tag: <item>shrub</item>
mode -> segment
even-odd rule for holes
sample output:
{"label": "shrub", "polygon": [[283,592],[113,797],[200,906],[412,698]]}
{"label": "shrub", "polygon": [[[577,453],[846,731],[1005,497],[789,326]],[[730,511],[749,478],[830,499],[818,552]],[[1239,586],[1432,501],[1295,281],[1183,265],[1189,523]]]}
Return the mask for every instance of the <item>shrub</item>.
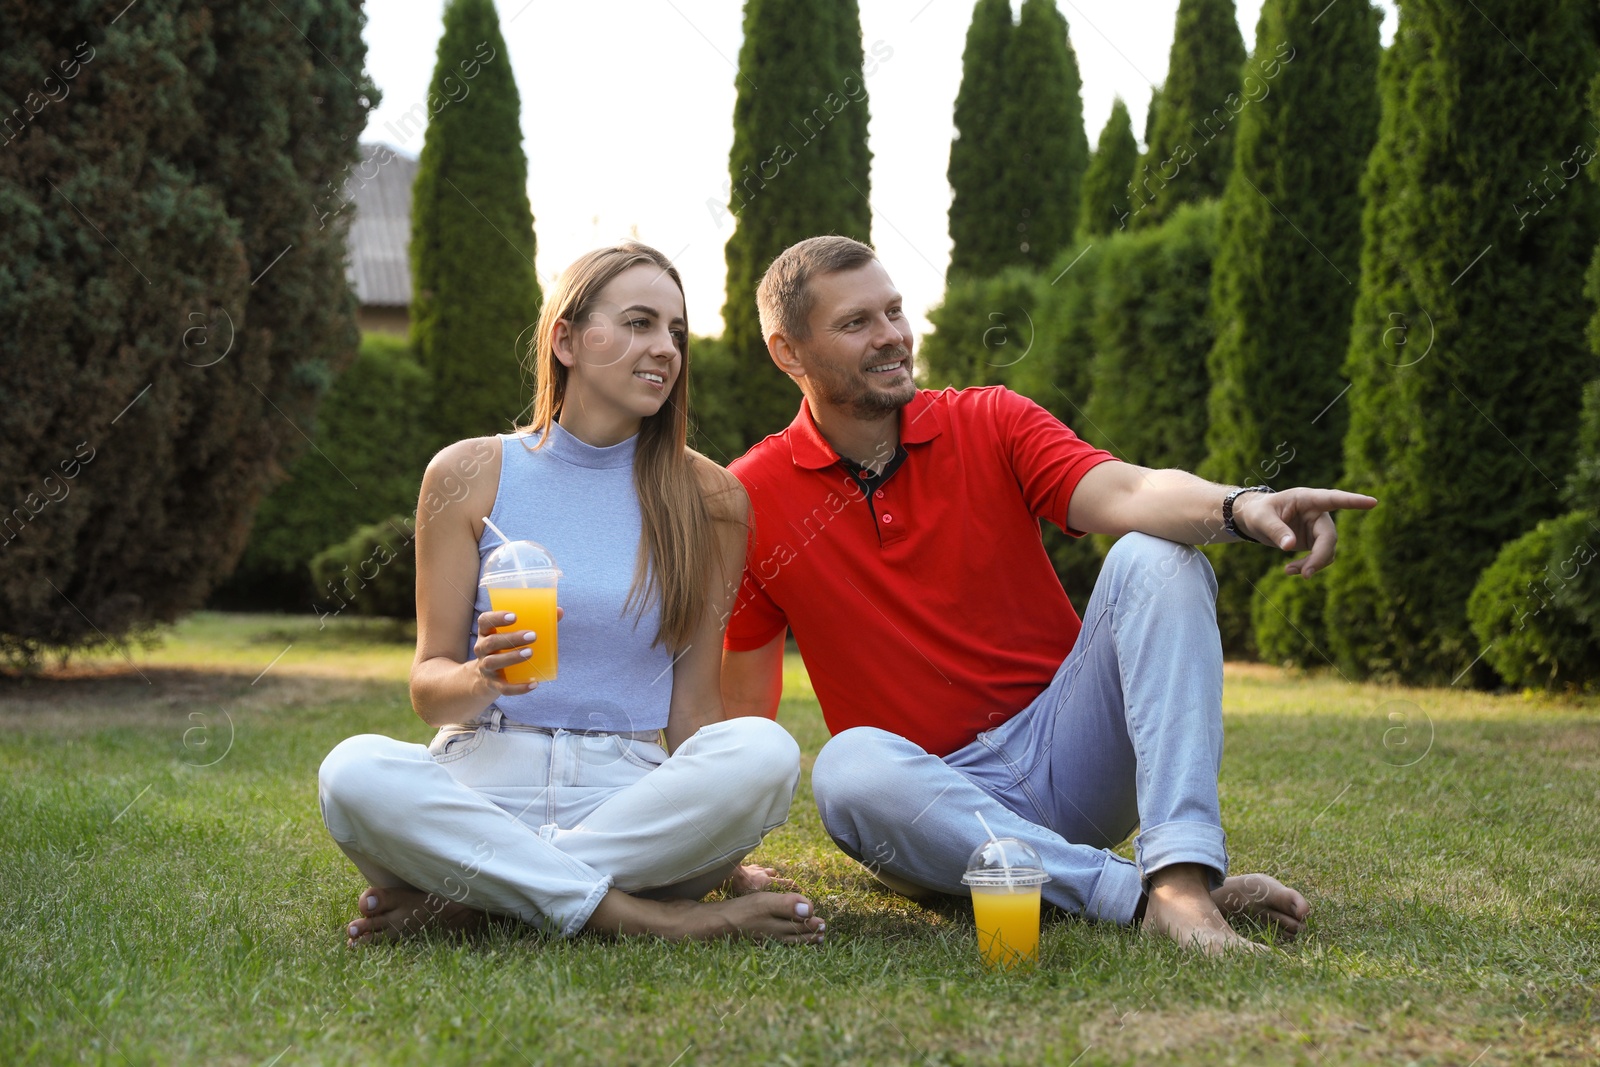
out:
{"label": "shrub", "polygon": [[1213,201],[1198,205],[1184,205],[1162,226],[1119,235],[1105,242],[1098,267],[1092,326],[1094,346],[1087,425],[1089,439],[1127,460],[1147,467],[1195,469],[1204,456],[1208,383],[1206,360],[1215,336],[1207,305],[1216,248],[1218,209]]}
{"label": "shrub", "polygon": [[317,589],[317,614],[326,618],[347,611],[357,615],[412,619],[416,618],[416,569],[413,522],[408,514],[396,514],[381,522],[361,527],[350,536],[318,553],[310,562],[310,576]]}
{"label": "shrub", "polygon": [[[696,336],[689,343],[690,364],[689,399],[690,429],[690,446],[725,467],[743,453],[743,442],[739,416],[736,376],[740,369],[724,339]],[[798,411],[798,392],[770,362],[765,376],[772,391],[788,390]]]}
{"label": "shrub", "polygon": [[1597,569],[1594,545],[1599,543],[1589,513],[1577,512],[1540,523],[1531,531],[1505,545],[1480,576],[1468,599],[1467,612],[1473,632],[1484,647],[1483,658],[1511,685],[1522,686],[1590,685],[1600,679],[1600,633],[1573,610],[1574,583],[1581,580],[1592,586]]}
{"label": "shrub", "polygon": [[1283,560],[1279,559],[1255,581],[1257,593],[1249,599],[1250,620],[1258,656],[1265,663],[1305,668],[1332,664],[1323,640],[1327,584],[1317,577],[1307,579],[1283,573]]}
{"label": "shrub", "polygon": [[1033,356],[1038,341],[1035,316],[1038,295],[1038,276],[1023,268],[1011,268],[990,278],[955,277],[947,284],[943,303],[928,314],[935,331],[920,344],[920,362],[930,388],[1009,384],[1012,372]]}
{"label": "shrub", "polygon": [[217,606],[252,609],[306,610],[315,592],[307,577],[309,561],[323,549],[348,537],[356,528],[393,514],[414,511],[429,452],[428,439],[417,431],[429,406],[428,376],[404,340],[383,334],[366,334],[357,361],[333,382],[316,423],[306,427],[315,445],[291,465],[283,482],[261,503],[239,570],[213,600]]}

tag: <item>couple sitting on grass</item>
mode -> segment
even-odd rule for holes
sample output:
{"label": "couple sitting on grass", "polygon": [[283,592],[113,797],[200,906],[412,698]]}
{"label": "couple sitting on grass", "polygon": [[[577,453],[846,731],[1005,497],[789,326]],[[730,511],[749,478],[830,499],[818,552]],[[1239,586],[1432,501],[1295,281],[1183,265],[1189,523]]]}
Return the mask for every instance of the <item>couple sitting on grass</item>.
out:
{"label": "couple sitting on grass", "polygon": [[[1309,487],[1274,493],[1213,485],[1183,471],[1139,468],[1088,445],[1036,404],[1001,387],[920,391],[912,378],[912,337],[899,294],[870,246],[833,235],[800,241],[770,264],[756,297],[770,357],[804,394],[795,420],[725,469],[686,447],[689,342],[681,278],[659,251],[632,242],[581,256],[547,298],[536,329],[536,412],[525,431],[446,447],[425,472],[423,498],[450,500],[417,528],[418,646],[410,684],[415,711],[439,732],[427,747],[369,734],[344,740],[320,766],[320,800],[328,831],[370,883],[346,932],[352,945],[434,926],[462,930],[507,915],[563,936],[584,932],[822,944],[826,918],[770,868],[740,865],[766,834],[786,820],[800,772],[798,745],[777,722],[786,631],[793,632],[832,735],[814,763],[813,791],[827,834],[889,888],[911,896],[967,893],[960,876],[986,830],[1027,840],[1045,860],[1044,900],[1074,914],[1142,928],[1204,951],[1265,948],[1233,931],[1227,918],[1246,914],[1294,935],[1310,910],[1305,897],[1265,874],[1230,877],[1219,805],[1222,675],[1213,572],[1193,544],[1247,539],[1306,554],[1286,566],[1306,578],[1334,559],[1333,509],[1373,507],[1373,498]],[[501,541],[484,523],[548,547],[562,569],[559,679],[540,686],[509,684],[501,673],[544,635],[520,629],[477,588],[482,560]],[[1040,539],[1040,519],[1075,534],[1118,535],[1080,620],[1057,579]],[[446,483],[488,444],[493,456],[464,487]],[[1138,826],[1133,861],[1110,851]]]}

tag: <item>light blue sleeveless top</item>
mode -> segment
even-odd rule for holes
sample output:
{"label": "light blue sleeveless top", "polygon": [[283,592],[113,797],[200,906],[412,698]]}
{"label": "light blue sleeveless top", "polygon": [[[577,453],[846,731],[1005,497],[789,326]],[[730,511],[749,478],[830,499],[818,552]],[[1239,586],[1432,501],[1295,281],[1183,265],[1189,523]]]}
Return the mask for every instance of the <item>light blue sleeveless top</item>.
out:
{"label": "light blue sleeveless top", "polygon": [[[590,731],[622,732],[656,730],[667,725],[673,678],[671,651],[664,645],[652,647],[659,623],[659,605],[653,604],[640,617],[637,602],[624,614],[641,534],[641,515],[632,475],[637,436],[616,445],[597,449],[552,423],[549,443],[535,451],[535,434],[499,435],[503,461],[491,520],[511,538],[533,540],[549,550],[563,574],[558,583],[558,602],[565,613],[559,627],[558,676],[524,695],[499,697],[495,702],[507,720],[527,725]],[[491,609],[486,589],[478,588],[467,650],[476,642],[477,615]],[[480,566],[501,540],[486,527],[479,545]]]}

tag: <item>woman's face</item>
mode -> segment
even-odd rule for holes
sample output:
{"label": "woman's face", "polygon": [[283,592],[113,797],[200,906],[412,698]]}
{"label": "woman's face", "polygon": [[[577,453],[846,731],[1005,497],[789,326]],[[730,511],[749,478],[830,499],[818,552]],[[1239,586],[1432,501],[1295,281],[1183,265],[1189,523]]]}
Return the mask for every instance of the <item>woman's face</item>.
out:
{"label": "woman's face", "polygon": [[579,405],[588,415],[610,415],[643,419],[655,414],[663,406],[682,370],[682,347],[687,338],[684,300],[674,280],[661,268],[649,263],[633,265],[616,276],[602,290],[592,307],[577,321],[558,324],[555,348],[557,358],[569,368],[564,406]]}

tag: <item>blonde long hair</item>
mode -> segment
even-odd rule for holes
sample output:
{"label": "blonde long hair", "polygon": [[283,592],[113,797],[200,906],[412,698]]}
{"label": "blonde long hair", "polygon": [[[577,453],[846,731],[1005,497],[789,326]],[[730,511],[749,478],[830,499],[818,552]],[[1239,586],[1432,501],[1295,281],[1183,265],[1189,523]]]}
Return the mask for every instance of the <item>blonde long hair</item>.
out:
{"label": "blonde long hair", "polygon": [[[681,369],[659,412],[642,420],[633,463],[633,478],[641,513],[641,535],[631,588],[623,611],[635,608],[640,618],[653,602],[660,605],[660,623],[653,643],[677,650],[689,642],[706,609],[716,552],[707,490],[695,468],[698,462],[711,463],[687,447],[689,356],[687,334],[680,344]],[[553,339],[557,322],[565,320],[579,334],[578,324],[594,309],[605,286],[625,269],[640,264],[652,264],[668,275],[683,294],[680,274],[662,252],[641,243],[627,242],[585,253],[565,270],[545,299],[526,357],[536,380],[532,419],[522,430],[540,435],[539,448],[548,440],[549,427],[562,413],[570,370],[555,355]]]}

